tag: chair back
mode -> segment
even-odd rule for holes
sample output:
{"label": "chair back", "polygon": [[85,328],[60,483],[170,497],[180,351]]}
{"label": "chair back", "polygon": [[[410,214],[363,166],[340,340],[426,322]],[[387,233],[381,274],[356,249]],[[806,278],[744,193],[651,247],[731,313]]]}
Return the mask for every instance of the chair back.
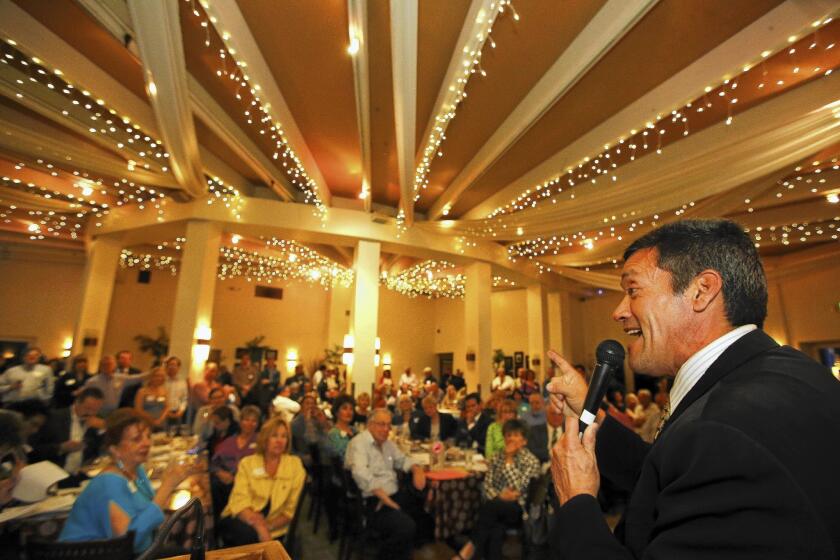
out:
{"label": "chair back", "polygon": [[134,553],[133,549],[134,531],[129,531],[124,535],[116,538],[90,541],[70,542],[47,542],[31,541],[27,543],[26,555],[29,560],[132,560]]}
{"label": "chair back", "polygon": [[301,515],[302,507],[305,498],[307,494],[306,484],[301,490],[296,507],[295,511],[291,520],[287,531],[283,538],[283,543],[286,549],[293,558],[299,557],[299,546],[297,536],[297,529],[299,520]]}
{"label": "chair back", "polygon": [[136,559],[139,560],[150,560],[158,557],[172,531],[175,526],[187,517],[190,513],[195,512],[196,526],[191,555],[191,560],[203,560],[204,546],[204,513],[201,501],[197,498],[193,497],[183,506],[174,512],[164,523],[159,530],[151,546]]}

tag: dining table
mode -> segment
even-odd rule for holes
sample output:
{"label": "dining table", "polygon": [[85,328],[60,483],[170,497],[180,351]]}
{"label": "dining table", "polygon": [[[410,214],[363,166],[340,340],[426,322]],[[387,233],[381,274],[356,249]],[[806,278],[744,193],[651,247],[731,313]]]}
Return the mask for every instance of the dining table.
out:
{"label": "dining table", "polygon": [[[159,487],[164,470],[172,461],[189,465],[189,474],[178,486],[171,496],[164,513],[166,520],[194,496],[200,499],[204,510],[204,527],[205,543],[212,547],[214,517],[207,456],[206,452],[200,452],[197,447],[198,440],[196,436],[169,435],[155,432],[145,468],[155,490]],[[83,481],[79,487],[59,489],[40,502],[21,506],[20,515],[8,521],[12,528],[19,531],[21,548],[25,547],[27,541],[34,539],[45,541],[57,540],[77,496],[83,491],[87,481]],[[196,524],[191,518],[175,524],[168,539],[169,543],[189,548],[195,534]],[[91,479],[99,474],[106,465],[107,458],[101,458],[82,467],[82,472]]]}
{"label": "dining table", "polygon": [[434,519],[434,539],[441,541],[468,532],[474,527],[482,500],[482,485],[487,468],[487,464],[483,456],[471,449],[462,449],[446,445],[441,442],[411,442],[403,445],[408,455],[414,462],[423,466],[426,473],[427,487],[424,509]]}

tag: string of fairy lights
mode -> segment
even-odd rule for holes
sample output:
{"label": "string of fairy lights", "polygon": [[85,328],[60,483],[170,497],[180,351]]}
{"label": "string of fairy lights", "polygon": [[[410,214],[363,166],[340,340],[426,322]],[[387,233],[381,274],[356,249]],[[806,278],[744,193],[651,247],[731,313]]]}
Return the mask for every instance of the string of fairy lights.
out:
{"label": "string of fairy lights", "polygon": [[[448,126],[456,116],[457,109],[467,96],[466,87],[471,77],[477,73],[486,77],[486,72],[481,65],[482,53],[486,44],[490,44],[491,48],[495,48],[496,44],[491,35],[494,24],[499,16],[509,9],[515,21],[520,20],[519,15],[510,0],[493,0],[487,11],[480,10],[476,17],[478,32],[468,38],[461,50],[463,56],[460,66],[460,72],[454,75],[452,81],[446,89],[446,97],[439,112],[434,117],[434,123],[422,151],[422,157],[415,171],[413,190],[415,203],[420,197],[420,191],[427,188],[429,184],[429,173],[434,158],[442,156],[441,145],[446,138],[445,134]],[[448,214],[448,208],[444,210],[444,215]]]}
{"label": "string of fairy lights", "polygon": [[[219,262],[217,270],[217,279],[222,280],[241,278],[249,282],[270,284],[280,281],[299,281],[320,286],[327,289],[340,285],[346,287],[353,285],[354,271],[335,262],[316,251],[294,241],[279,239],[273,237],[265,241],[265,251],[251,250],[237,246],[242,240],[241,236],[235,235],[231,237],[232,246],[222,246],[219,251]],[[173,276],[178,274],[178,258],[172,254],[180,252],[186,243],[186,238],[176,238],[176,240],[161,242],[155,247],[160,253],[141,252],[124,249],[120,257],[120,267],[125,268],[137,268],[141,270],[164,270],[170,272]]]}
{"label": "string of fairy lights", "polygon": [[15,96],[19,101],[29,97],[50,103],[65,120],[71,128],[78,131],[85,130],[92,136],[114,148],[125,156],[128,170],[133,171],[138,167],[146,170],[165,173],[169,171],[169,154],[160,140],[151,137],[127,117],[118,115],[116,110],[107,107],[105,101],[84,89],[80,89],[67,81],[60,69],[47,67],[45,62],[36,57],[29,57],[19,50],[16,41],[7,38],[0,41],[0,60],[8,70],[2,74],[5,80],[12,80],[11,86],[16,90]]}
{"label": "string of fairy lights", "polygon": [[[631,234],[644,227],[652,229],[661,224],[661,219],[667,216],[679,217],[695,205],[695,201],[690,201],[667,212],[659,213],[636,219],[624,225],[609,226],[596,230],[572,234],[531,239],[509,244],[506,248],[509,259],[514,262],[520,258],[534,259],[538,257],[558,255],[569,249],[580,248],[591,250],[598,242],[606,239],[623,240],[624,236]],[[808,194],[816,194],[827,185],[826,173],[840,171],[840,158],[834,157],[826,161],[814,161],[795,167],[791,175],[777,181],[776,186],[762,198],[785,202],[786,198],[796,197],[800,199]],[[787,246],[792,238],[800,242],[837,240],[837,236],[826,236],[815,231],[797,237],[787,236],[779,240]],[[743,204],[747,213],[754,213],[760,200],[745,198]],[[825,200],[831,204],[840,204],[840,195],[836,193],[828,193]],[[594,264],[611,263],[617,266],[618,262],[617,258],[598,259]],[[774,231],[777,226],[758,226],[753,231]],[[796,223],[788,226],[797,230],[802,225],[809,229],[809,224]],[[837,215],[833,220],[840,220],[840,207]]]}
{"label": "string of fairy lights", "polygon": [[[606,182],[611,184],[619,183],[619,167],[647,154],[661,154],[664,146],[690,134],[690,116],[706,113],[723,106],[724,110],[716,122],[724,121],[729,126],[740,108],[738,85],[744,81],[757,82],[756,88],[766,94],[788,88],[812,77],[831,75],[837,64],[826,69],[814,60],[837,47],[834,41],[821,41],[819,34],[821,30],[826,34],[835,33],[840,25],[836,21],[829,31],[824,28],[834,21],[831,16],[812,23],[814,31],[801,39],[795,36],[788,37],[789,45],[772,56],[772,51],[764,51],[752,62],[744,65],[742,70],[736,77],[724,79],[718,86],[707,86],[701,95],[657,118],[605,145],[600,153],[587,157],[554,177],[525,189],[514,199],[490,212],[485,219],[490,222],[497,217],[535,208],[541,203],[557,203],[565,191],[570,199],[574,199],[573,186]],[[774,75],[775,81],[769,78],[768,62],[775,62],[779,67],[790,67],[788,78]],[[666,137],[668,129],[676,127],[679,133]]]}
{"label": "string of fairy lights", "polygon": [[[456,264],[443,260],[425,260],[395,274],[390,274],[384,270],[380,273],[380,284],[388,289],[395,291],[410,298],[424,297],[428,299],[448,298],[453,299],[463,299],[466,292],[466,275],[458,271]],[[516,282],[500,275],[493,275],[492,280],[492,287],[498,289],[517,288]]]}
{"label": "string of fairy lights", "polygon": [[212,24],[224,45],[215,52],[218,58],[218,67],[215,73],[218,78],[235,83],[236,88],[232,96],[244,106],[242,114],[247,125],[251,126],[259,135],[270,139],[273,145],[272,159],[278,161],[291,183],[303,193],[304,203],[314,205],[316,214],[325,220],[327,208],[319,196],[317,183],[307,172],[300,158],[291,146],[281,123],[274,115],[269,103],[265,102],[261,96],[262,87],[253,81],[247,72],[248,64],[243,60],[237,59],[237,51],[232,45],[232,38],[229,32],[221,29],[218,19],[209,13],[210,5],[203,0],[197,4],[195,0],[184,0],[189,5],[192,17],[198,18],[200,26],[205,30],[204,48],[211,49],[213,44],[210,29]]}
{"label": "string of fairy lights", "polygon": [[226,185],[222,180],[217,177],[205,177],[210,195],[207,199],[207,205],[220,204],[226,206],[237,220],[241,220],[241,213],[243,202],[243,198],[238,190],[234,187],[230,185]]}

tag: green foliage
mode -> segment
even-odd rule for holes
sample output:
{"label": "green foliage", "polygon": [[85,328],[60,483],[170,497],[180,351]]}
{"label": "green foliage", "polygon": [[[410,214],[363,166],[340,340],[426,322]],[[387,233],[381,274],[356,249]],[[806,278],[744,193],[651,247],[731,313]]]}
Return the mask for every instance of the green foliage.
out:
{"label": "green foliage", "polygon": [[328,348],[324,350],[324,355],[325,357],[324,362],[329,365],[340,366],[342,362],[343,347],[337,344],[331,349]]}
{"label": "green foliage", "polygon": [[168,354],[170,341],[170,337],[163,326],[158,326],[158,337],[154,337],[143,335],[138,335],[133,338],[138,344],[140,351],[152,355],[154,359],[154,365],[160,364],[163,358]]}

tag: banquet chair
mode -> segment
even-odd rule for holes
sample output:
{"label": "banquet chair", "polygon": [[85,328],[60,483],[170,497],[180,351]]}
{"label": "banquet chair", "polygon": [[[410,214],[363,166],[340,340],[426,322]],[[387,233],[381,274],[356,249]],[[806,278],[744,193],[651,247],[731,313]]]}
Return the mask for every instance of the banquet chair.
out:
{"label": "banquet chair", "polygon": [[340,499],[343,511],[339,514],[343,521],[340,535],[338,560],[351,560],[356,552],[361,551],[363,556],[371,551],[371,545],[377,542],[377,533],[371,529],[368,517],[368,511],[365,505],[361,492],[353,479],[352,474],[349,470],[342,468],[341,474],[343,493]]}
{"label": "banquet chair", "polygon": [[185,520],[190,513],[195,513],[196,526],[191,549],[191,560],[204,560],[204,510],[201,502],[198,498],[194,497],[173,513],[164,523],[159,530],[151,546],[136,559],[139,560],[150,560],[158,557],[167,545],[167,541],[175,526]]}
{"label": "banquet chair", "polygon": [[29,541],[26,546],[26,559],[31,560],[131,560],[134,556],[133,548],[134,532],[129,530],[125,535],[111,539],[74,542],[51,542]]}
{"label": "banquet chair", "polygon": [[299,496],[295,511],[286,533],[282,538],[284,547],[292,559],[300,558],[301,554],[301,545],[298,538],[297,531],[299,521],[303,508],[303,504],[309,492],[305,484]]}
{"label": "banquet chair", "polygon": [[312,520],[314,516],[313,527],[313,534],[317,534],[319,528],[322,509],[324,505],[326,486],[329,474],[329,467],[322,464],[320,447],[317,444],[310,446],[310,455],[312,459],[307,484],[309,486],[310,506],[307,518]]}

